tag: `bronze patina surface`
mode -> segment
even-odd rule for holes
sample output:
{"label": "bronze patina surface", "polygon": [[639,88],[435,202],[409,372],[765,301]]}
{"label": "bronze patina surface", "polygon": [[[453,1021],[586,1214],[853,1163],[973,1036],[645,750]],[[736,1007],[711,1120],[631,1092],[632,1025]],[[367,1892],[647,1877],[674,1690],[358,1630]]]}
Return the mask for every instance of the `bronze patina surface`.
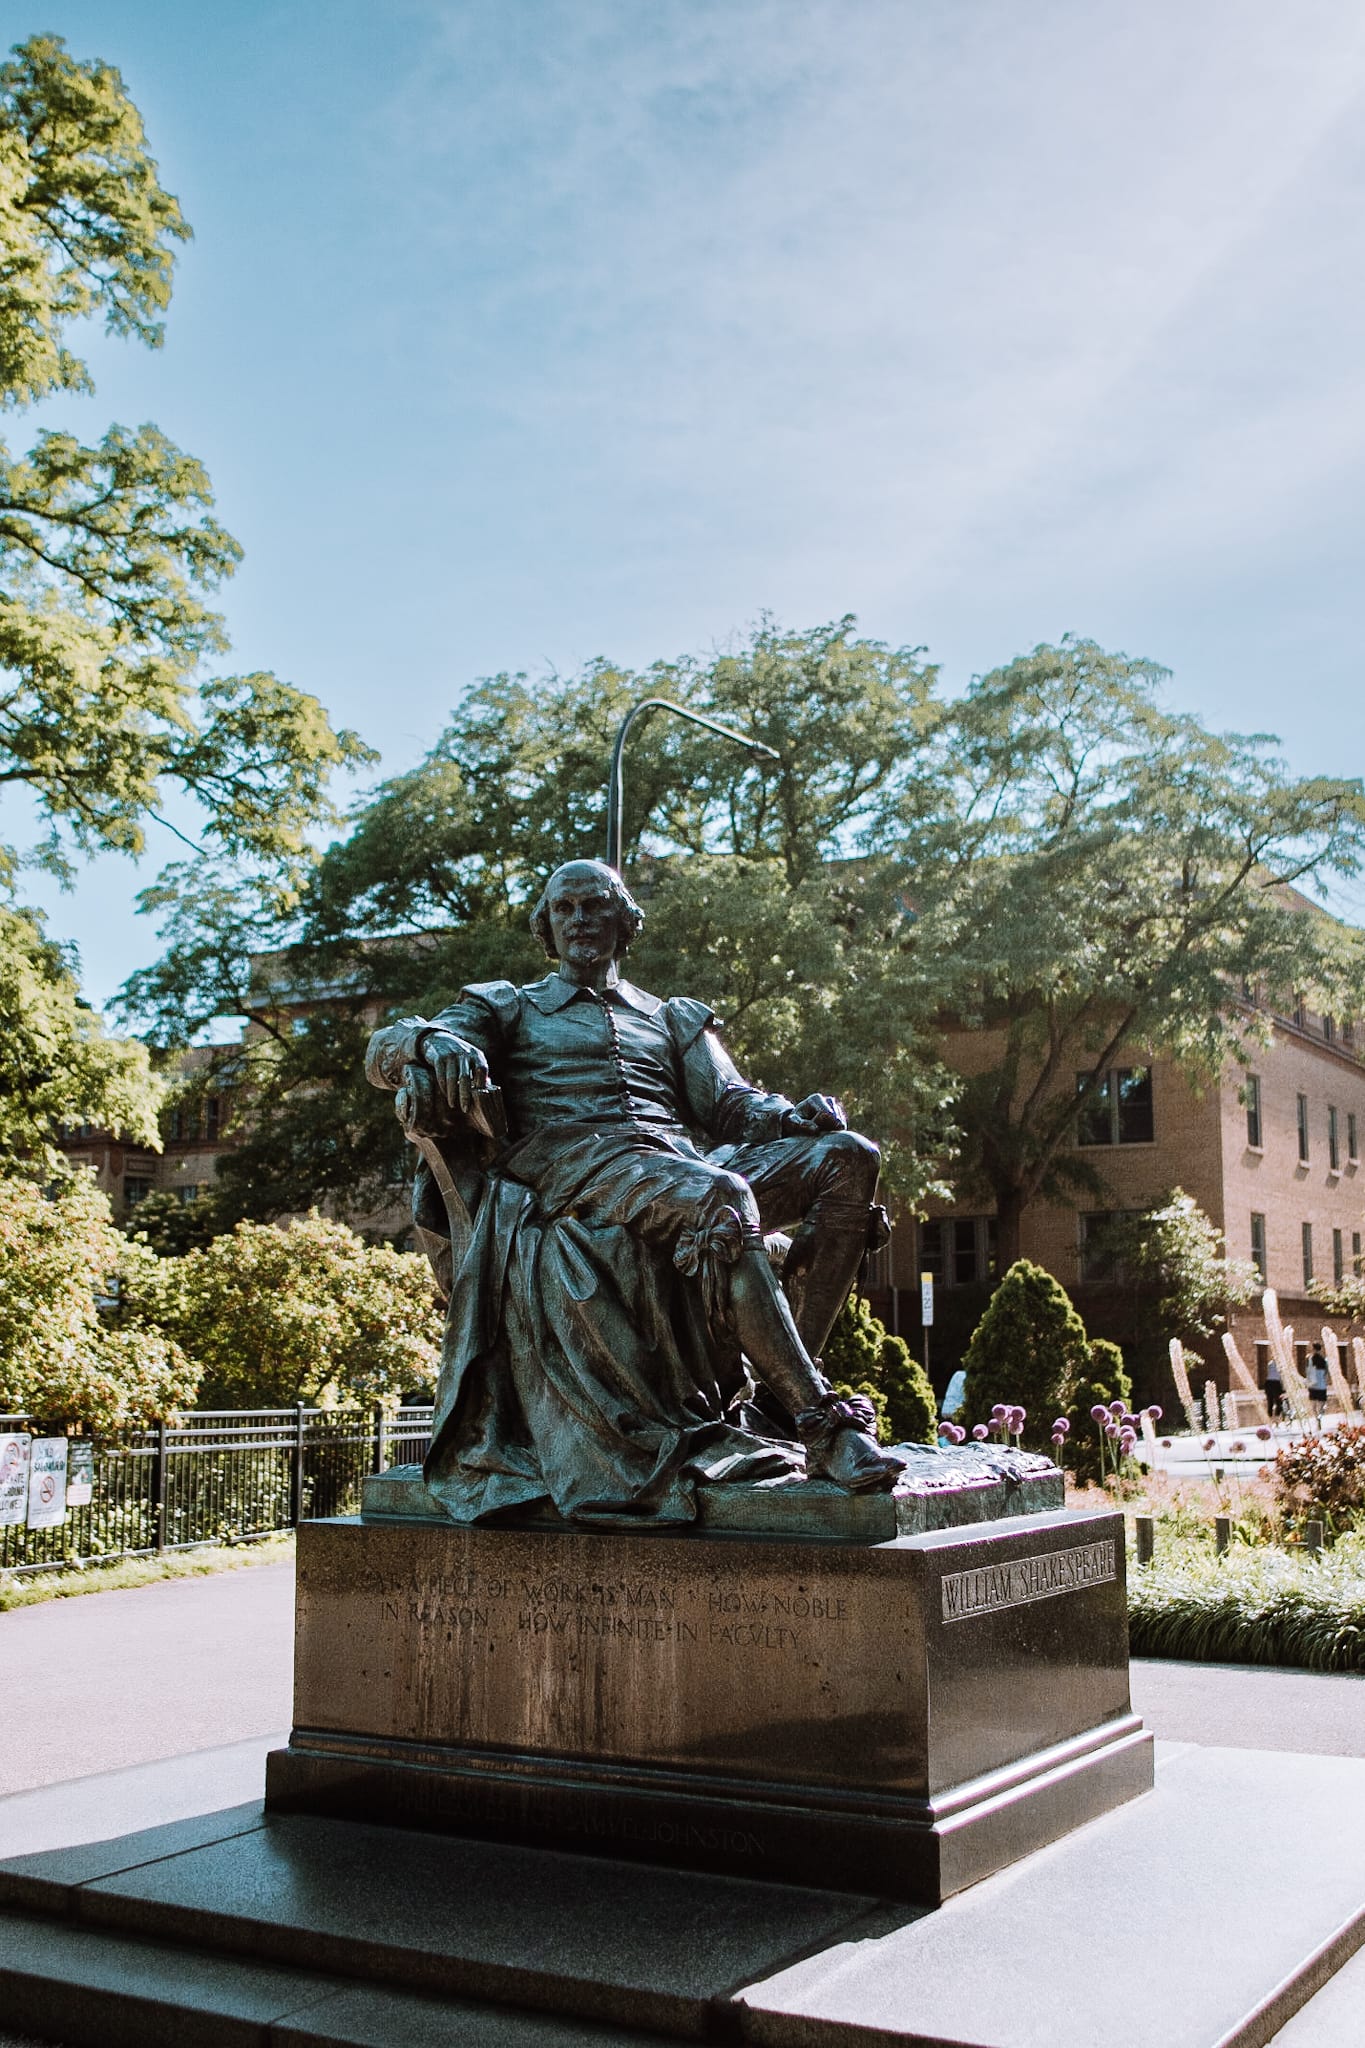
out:
{"label": "bronze patina surface", "polygon": [[[468,1523],[548,1502],[562,1519],[593,1526],[690,1523],[700,1489],[791,1475],[825,1478],[852,1495],[892,1489],[900,1462],[876,1444],[869,1401],[835,1396],[818,1360],[868,1247],[885,1241],[877,1145],[849,1130],[840,1103],[819,1093],[796,1103],[746,1082],[724,1048],[711,1010],[690,997],[659,998],[625,981],[619,967],[643,915],[612,868],[578,860],[552,874],[531,921],[555,971],[523,987],[502,980],[469,986],[432,1018],[406,1018],[374,1034],[366,1063],[373,1084],[393,1090],[404,1126],[422,1156],[413,1216],[449,1302],[426,1485],[450,1518]],[[779,1238],[784,1248],[780,1279],[769,1252]]]}

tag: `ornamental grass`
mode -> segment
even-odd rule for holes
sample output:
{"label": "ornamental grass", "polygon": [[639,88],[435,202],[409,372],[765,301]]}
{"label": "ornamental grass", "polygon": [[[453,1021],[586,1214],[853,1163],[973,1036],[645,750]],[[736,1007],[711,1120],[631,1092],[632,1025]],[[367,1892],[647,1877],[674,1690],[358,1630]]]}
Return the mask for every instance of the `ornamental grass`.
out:
{"label": "ornamental grass", "polygon": [[1169,1544],[1151,1565],[1130,1566],[1128,1585],[1131,1654],[1137,1656],[1295,1667],[1322,1672],[1365,1672],[1365,1532],[1343,1536],[1330,1550],[1314,1553],[1238,1544],[1220,1558],[1201,1543]]}

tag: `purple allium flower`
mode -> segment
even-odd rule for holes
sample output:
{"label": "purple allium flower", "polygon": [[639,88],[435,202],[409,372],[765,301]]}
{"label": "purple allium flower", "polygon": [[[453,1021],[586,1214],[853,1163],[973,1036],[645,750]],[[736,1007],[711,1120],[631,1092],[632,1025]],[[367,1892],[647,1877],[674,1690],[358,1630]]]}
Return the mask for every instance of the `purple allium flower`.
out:
{"label": "purple allium flower", "polygon": [[1010,1409],[1008,1418],[1011,1431],[1015,1433],[1022,1431],[1027,1419],[1027,1410],[1021,1406],[1016,1406]]}
{"label": "purple allium flower", "polygon": [[979,1441],[983,1441],[989,1436],[989,1430],[985,1424],[979,1423],[972,1428],[971,1434],[974,1440]]}
{"label": "purple allium flower", "polygon": [[1171,1449],[1173,1445],[1173,1440],[1169,1437],[1165,1437],[1160,1440],[1162,1448]]}
{"label": "purple allium flower", "polygon": [[1137,1437],[1131,1430],[1120,1430],[1119,1438],[1120,1448],[1125,1455],[1131,1452],[1137,1443]]}
{"label": "purple allium flower", "polygon": [[1272,1437],[1273,1432],[1269,1427],[1265,1426],[1257,1427],[1256,1434],[1257,1438],[1263,1441],[1269,1441]]}
{"label": "purple allium flower", "polygon": [[1126,1413],[1126,1404],[1121,1400],[1116,1399],[1109,1404],[1109,1413],[1116,1419],[1120,1418]]}
{"label": "purple allium flower", "polygon": [[999,1419],[1004,1417],[1008,1411],[1006,1404],[1000,1403],[996,1403],[991,1411],[993,1420]]}
{"label": "purple allium flower", "polygon": [[1202,1448],[1206,1451],[1210,1451],[1216,1448],[1216,1438],[1212,1437],[1208,1437],[1203,1441]]}
{"label": "purple allium flower", "polygon": [[1098,1423],[1108,1420],[1109,1411],[1104,1405],[1096,1404],[1090,1411],[1092,1419]]}
{"label": "purple allium flower", "polygon": [[1243,1454],[1246,1450],[1246,1446],[1244,1442],[1240,1440],[1236,1440],[1232,1444],[1230,1448],[1232,1454]]}
{"label": "purple allium flower", "polygon": [[1162,1419],[1163,1412],[1162,1408],[1158,1405],[1153,1404],[1148,1406],[1144,1412],[1149,1416],[1154,1423]]}
{"label": "purple allium flower", "polygon": [[1070,1433],[1071,1426],[1068,1419],[1064,1417],[1057,1417],[1053,1424],[1053,1430],[1065,1435]]}
{"label": "purple allium flower", "polygon": [[1117,1441],[1119,1437],[1120,1433],[1117,1423],[1111,1420],[1104,1428],[1104,1434],[1107,1439]]}

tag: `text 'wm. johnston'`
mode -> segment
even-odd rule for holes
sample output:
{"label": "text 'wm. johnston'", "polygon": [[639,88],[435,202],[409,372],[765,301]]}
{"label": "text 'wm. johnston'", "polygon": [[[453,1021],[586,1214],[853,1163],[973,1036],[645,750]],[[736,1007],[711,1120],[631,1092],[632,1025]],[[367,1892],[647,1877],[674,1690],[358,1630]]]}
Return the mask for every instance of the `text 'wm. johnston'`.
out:
{"label": "text 'wm. johnston'", "polygon": [[985,1612],[1024,1604],[1116,1579],[1116,1544],[1112,1539],[1004,1563],[945,1575],[942,1584],[942,1613],[944,1621],[963,1619]]}

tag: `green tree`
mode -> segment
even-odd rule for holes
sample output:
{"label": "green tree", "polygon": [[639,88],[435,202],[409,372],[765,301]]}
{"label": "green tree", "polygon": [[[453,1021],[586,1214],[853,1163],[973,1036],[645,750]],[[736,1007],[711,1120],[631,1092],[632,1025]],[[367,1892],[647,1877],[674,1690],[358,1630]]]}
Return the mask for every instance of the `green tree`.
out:
{"label": "green tree", "polygon": [[144,1264],[129,1300],[129,1319],[173,1338],[202,1374],[201,1400],[206,1406],[249,1407],[370,1401],[418,1389],[429,1395],[438,1363],[441,1322],[426,1260],[383,1246],[368,1246],[356,1233],[315,1213],[284,1228],[246,1222],[183,1256]]}
{"label": "green tree", "polygon": [[[335,769],[368,755],[351,734],[333,732],[318,701],[267,674],[213,675],[204,666],[228,647],[222,620],[207,598],[240,559],[238,544],[217,520],[205,470],[155,428],[114,426],[92,447],[60,428],[43,429],[25,452],[0,442],[0,789],[25,789],[44,827],[42,843],[26,852],[0,845],[0,882],[12,890],[23,861],[40,861],[67,879],[76,853],[113,849],[136,854],[169,789],[194,799],[209,848],[270,865],[276,902],[289,900],[310,860],[308,833],[326,810],[325,787]],[[11,411],[93,388],[88,366],[67,344],[77,323],[101,319],[108,332],[159,346],[177,245],[190,233],[147,148],[141,119],[115,68],[71,57],[61,38],[42,34],[18,46],[0,70],[0,407]],[[69,1118],[92,1110],[145,1142],[155,1094],[129,1054],[102,1104],[90,1102],[91,1053],[73,1065]],[[16,958],[9,979],[46,968],[47,1001],[54,1010],[67,1001],[69,980],[55,954],[35,952],[31,923],[10,916],[0,927],[0,950]],[[59,1095],[64,1066],[50,1065],[46,1102]],[[36,1150],[45,1143],[47,1102],[33,1131]]]}
{"label": "green tree", "polygon": [[524,677],[498,676],[473,689],[421,766],[382,785],[323,859],[299,912],[284,919],[244,872],[183,866],[144,900],[162,919],[164,958],[128,982],[126,1002],[163,1043],[184,1043],[209,1016],[247,1018],[252,1127],[222,1168],[224,1213],[278,1214],[320,1198],[355,1216],[386,1198],[405,1156],[389,1103],[364,1086],[360,1060],[374,1014],[430,1013],[470,979],[534,977],[544,966],[525,921],[546,872],[569,852],[602,850],[607,759],[619,718],[643,696],[658,693],[737,723],[776,749],[774,765],[660,715],[636,728],[627,767],[626,868],[648,914],[628,972],[660,993],[695,993],[714,1005],[737,1060],[757,1081],[801,1095],[818,1086],[844,1095],[854,1119],[885,1142],[888,1183],[911,1201],[926,1188],[925,1163],[944,1150],[947,1088],[929,1037],[934,992],[920,969],[898,871],[879,850],[878,805],[907,786],[919,737],[931,722],[931,674],[917,654],[858,639],[848,619],[798,635],[763,624],[740,649],[710,662],[663,663],[638,676],[601,662],[533,688]]}
{"label": "green tree", "polygon": [[902,796],[904,851],[924,972],[935,971],[945,1023],[972,1034],[972,1070],[960,1081],[955,1108],[963,1145],[955,1176],[960,1200],[988,1199],[997,1214],[1002,1266],[1018,1258],[1021,1218],[1031,1202],[1105,1191],[1102,1172],[1075,1151],[1078,1117],[1097,1102],[1111,1068],[1165,1055],[1196,1081],[1214,1079],[1270,1029],[1265,1014],[1238,999],[1243,983],[1316,992],[1326,1010],[1359,1008],[1362,983],[1361,937],[1318,912],[1289,886],[1357,873],[1365,843],[1365,798],[1358,780],[1290,777],[1267,739],[1212,735],[1193,718],[1160,708],[1157,666],[1069,638],[979,677],[939,725],[926,751],[925,772]]}
{"label": "green tree", "polygon": [[62,950],[45,936],[37,915],[0,904],[0,1172],[22,1164],[49,1172],[61,1170],[60,1138],[63,1125],[85,1121],[120,1130],[142,1144],[158,1145],[154,1089],[145,1045],[106,1037],[97,1015],[81,999],[77,981]]}
{"label": "green tree", "polygon": [[1118,1219],[1095,1236],[1095,1251],[1110,1262],[1116,1275],[1142,1291],[1146,1304],[1153,1303],[1163,1336],[1208,1336],[1231,1308],[1254,1300],[1264,1285],[1255,1263],[1226,1257],[1224,1238],[1192,1196],[1177,1186],[1141,1215]]}
{"label": "green tree", "polygon": [[825,1348],[822,1361],[833,1386],[842,1394],[867,1394],[877,1410],[879,1436],[883,1442],[934,1442],[938,1410],[928,1378],[902,1338],[889,1333],[862,1296],[852,1296],[837,1320]]}
{"label": "green tree", "polygon": [[97,1307],[115,1285],[138,1286],[152,1255],[128,1242],[113,1225],[107,1202],[88,1175],[67,1180],[48,1195],[27,1178],[0,1177],[0,1411],[52,1422],[75,1422],[94,1432],[144,1423],[176,1412],[193,1401],[199,1373],[172,1339],[149,1327],[112,1328]]}

